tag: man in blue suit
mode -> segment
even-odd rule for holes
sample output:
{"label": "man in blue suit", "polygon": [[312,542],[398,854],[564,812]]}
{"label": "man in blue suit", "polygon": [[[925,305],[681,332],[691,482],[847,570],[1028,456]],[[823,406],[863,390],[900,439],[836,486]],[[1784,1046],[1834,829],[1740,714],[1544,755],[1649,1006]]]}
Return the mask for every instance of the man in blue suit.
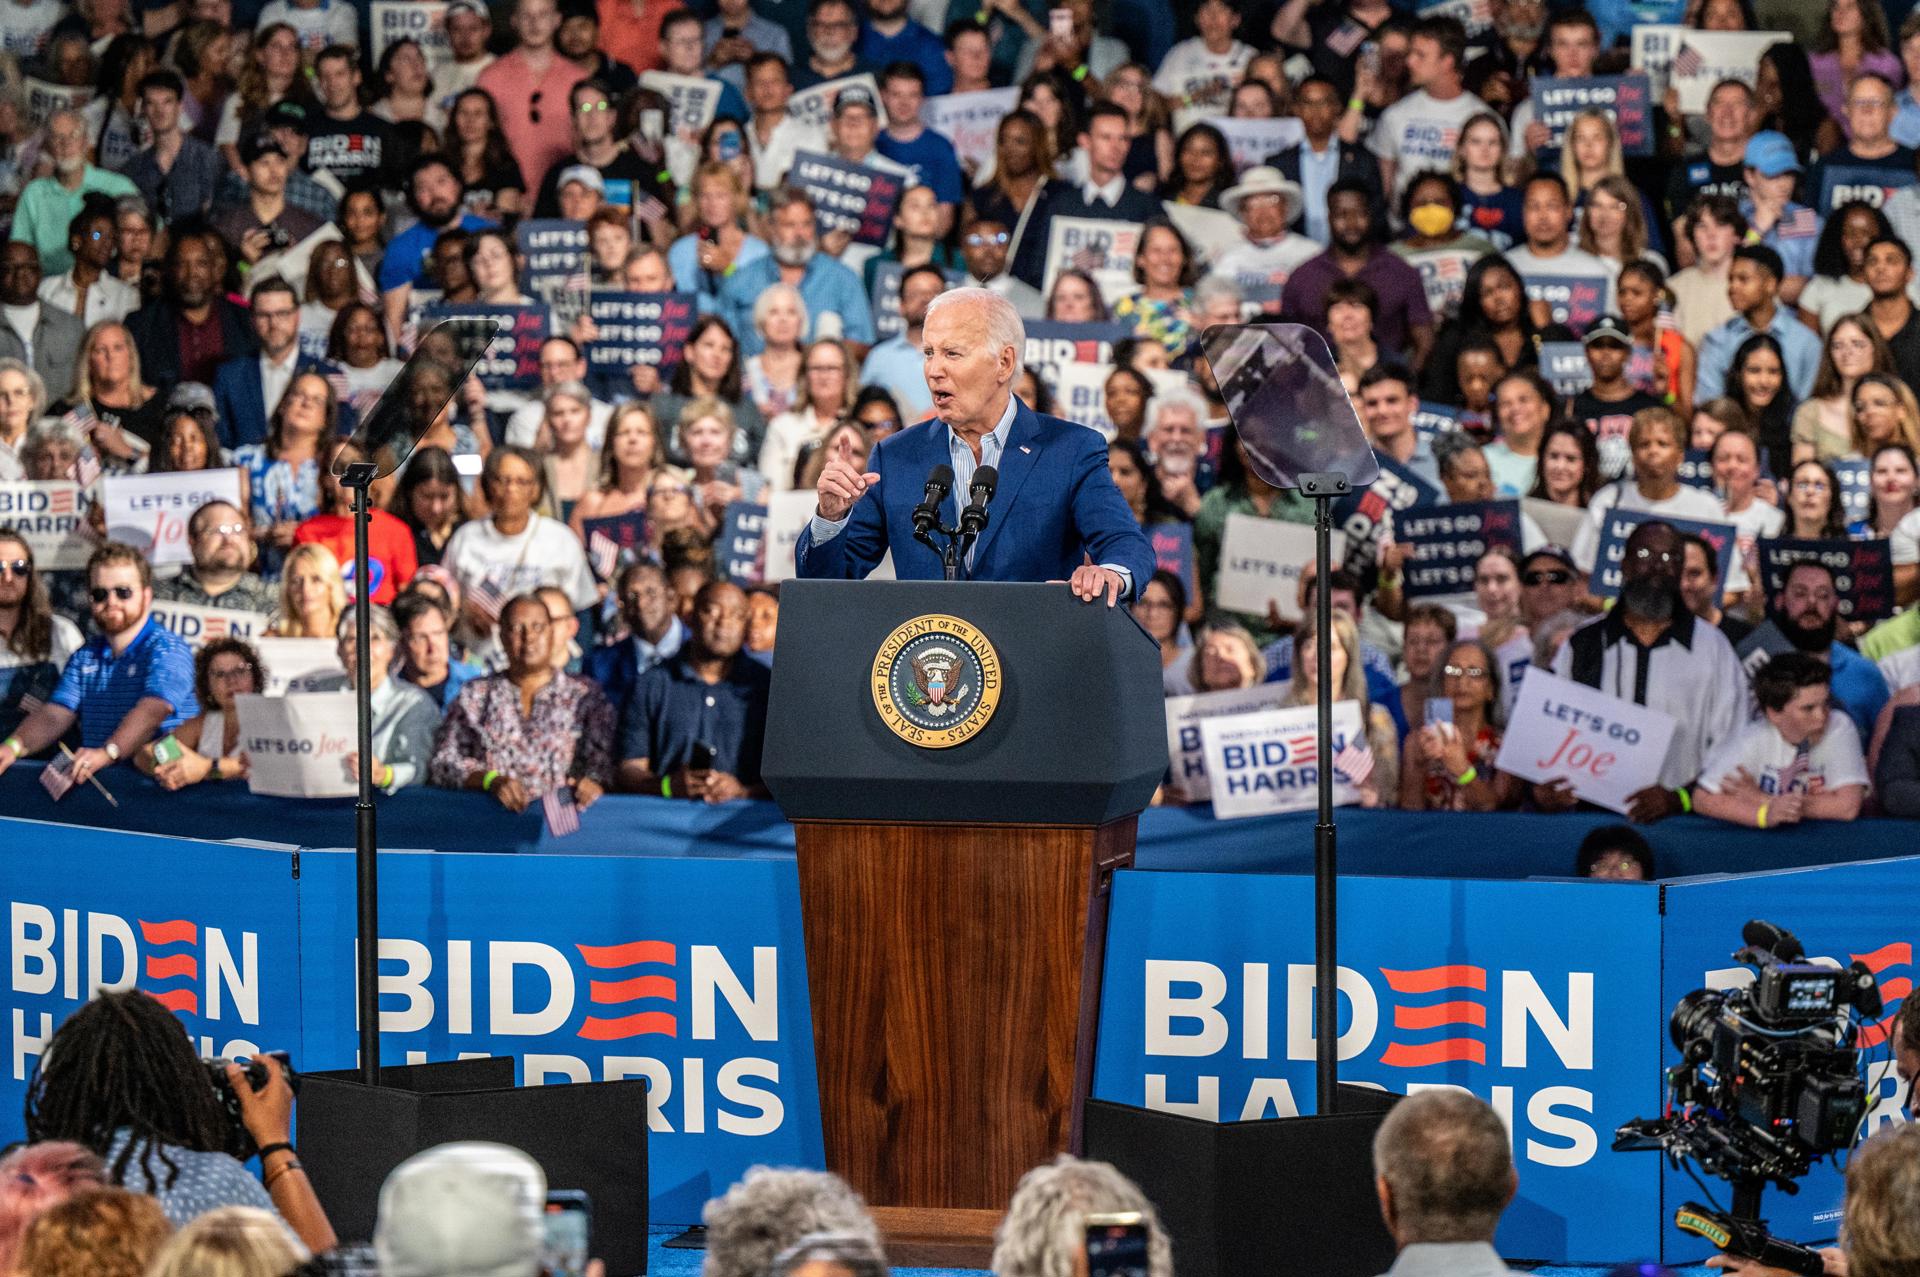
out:
{"label": "man in blue suit", "polygon": [[991,464],[1000,474],[987,525],[969,554],[966,575],[978,581],[1067,581],[1077,596],[1089,602],[1104,595],[1109,607],[1130,596],[1155,570],[1151,546],[1110,477],[1102,436],[1085,426],[1036,413],[1011,393],[1024,351],[1024,327],[1011,303],[983,288],[960,288],[941,294],[929,307],[924,329],[925,373],[936,416],[877,444],[865,474],[853,466],[849,443],[826,465],[818,484],[816,514],[795,548],[799,577],[862,579],[891,551],[899,579],[942,579],[941,556],[912,538],[912,510],[922,499],[925,477],[937,465],[950,465],[955,479],[941,515],[945,526],[956,526],[975,470]]}
{"label": "man in blue suit", "polygon": [[259,348],[226,361],[216,367],[212,386],[218,417],[218,428],[222,444],[229,449],[266,440],[272,411],[295,375],[312,370],[329,376],[339,371],[334,365],[301,356],[299,349],[299,301],[291,285],[276,275],[261,280],[252,291],[250,320]]}

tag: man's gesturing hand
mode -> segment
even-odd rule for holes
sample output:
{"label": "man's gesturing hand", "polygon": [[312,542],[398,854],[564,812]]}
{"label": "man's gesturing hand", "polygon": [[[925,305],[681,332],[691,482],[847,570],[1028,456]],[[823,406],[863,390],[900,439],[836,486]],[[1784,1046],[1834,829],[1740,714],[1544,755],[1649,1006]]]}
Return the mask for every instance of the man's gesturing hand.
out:
{"label": "man's gesturing hand", "polygon": [[854,464],[851,434],[842,435],[817,482],[817,515],[830,522],[837,522],[844,518],[862,495],[881,480],[879,473],[862,473]]}

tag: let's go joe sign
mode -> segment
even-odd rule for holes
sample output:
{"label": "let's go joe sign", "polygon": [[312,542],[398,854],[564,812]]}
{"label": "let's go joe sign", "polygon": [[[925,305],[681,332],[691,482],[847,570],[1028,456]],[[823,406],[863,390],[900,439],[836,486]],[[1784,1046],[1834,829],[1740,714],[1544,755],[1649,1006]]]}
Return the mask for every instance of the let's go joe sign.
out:
{"label": "let's go joe sign", "polygon": [[1496,764],[1503,771],[1538,784],[1564,778],[1578,797],[1625,814],[1629,796],[1657,781],[1676,722],[1670,715],[1625,701],[1534,667],[1527,671],[1514,704]]}

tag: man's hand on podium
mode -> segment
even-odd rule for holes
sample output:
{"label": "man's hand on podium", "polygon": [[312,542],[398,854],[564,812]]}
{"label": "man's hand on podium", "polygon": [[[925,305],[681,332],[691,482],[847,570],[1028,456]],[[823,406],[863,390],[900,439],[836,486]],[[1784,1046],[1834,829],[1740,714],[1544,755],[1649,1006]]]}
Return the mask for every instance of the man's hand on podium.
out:
{"label": "man's hand on podium", "polygon": [[1088,563],[1076,569],[1068,583],[1076,597],[1088,602],[1096,601],[1105,593],[1108,608],[1116,606],[1125,584],[1122,576],[1110,569]]}
{"label": "man's hand on podium", "polygon": [[845,518],[858,499],[879,482],[882,477],[877,473],[863,473],[856,467],[853,457],[852,436],[843,433],[817,483],[817,515],[823,519],[836,523]]}

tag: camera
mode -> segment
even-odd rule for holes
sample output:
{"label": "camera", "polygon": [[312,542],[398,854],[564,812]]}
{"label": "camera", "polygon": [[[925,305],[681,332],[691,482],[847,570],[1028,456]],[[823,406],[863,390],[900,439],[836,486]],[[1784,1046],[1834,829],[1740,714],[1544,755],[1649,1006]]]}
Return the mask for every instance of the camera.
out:
{"label": "camera", "polygon": [[291,233],[279,226],[269,226],[267,230],[268,241],[271,247],[276,250],[283,250],[289,247],[293,241]]}
{"label": "camera", "polygon": [[1733,1210],[1722,1213],[1689,1201],[1676,1214],[1676,1225],[1735,1254],[1757,1258],[1764,1247],[1771,1266],[1816,1274],[1821,1271],[1818,1254],[1768,1236],[1759,1213],[1760,1192],[1770,1183],[1791,1194],[1817,1159],[1850,1147],[1869,1107],[1856,1044],[1860,1019],[1875,1019],[1884,1009],[1877,976],[1859,960],[1847,968],[1805,961],[1804,948],[1793,934],[1770,922],[1748,921],[1734,960],[1755,970],[1755,980],[1745,989],[1692,991],[1677,1003],[1668,1027],[1682,1062],[1668,1070],[1668,1117],[1630,1120],[1617,1129],[1614,1151],[1662,1151],[1676,1164],[1690,1160],[1734,1185]]}
{"label": "camera", "polygon": [[277,1065],[297,1093],[299,1080],[286,1052],[264,1052],[241,1061],[216,1058],[203,1060],[215,1097],[227,1119],[227,1144],[223,1150],[244,1163],[259,1151],[243,1120],[240,1098],[226,1071],[227,1065],[237,1063],[243,1068],[245,1081],[255,1093],[264,1090],[270,1082],[269,1067]]}

